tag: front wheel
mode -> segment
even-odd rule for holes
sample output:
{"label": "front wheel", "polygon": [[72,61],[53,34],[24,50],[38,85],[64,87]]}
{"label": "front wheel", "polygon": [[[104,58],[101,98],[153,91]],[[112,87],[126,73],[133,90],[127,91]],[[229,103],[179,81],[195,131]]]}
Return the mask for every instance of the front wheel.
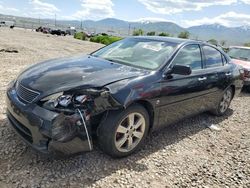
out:
{"label": "front wheel", "polygon": [[109,112],[108,117],[101,124],[98,129],[98,142],[100,147],[103,151],[111,156],[116,157],[124,157],[129,155],[136,151],[143,143],[148,132],[149,128],[149,116],[145,108],[140,105],[134,105],[122,111],[117,111]]}
{"label": "front wheel", "polygon": [[218,116],[220,116],[224,115],[227,111],[230,105],[233,98],[233,91],[231,87],[227,89],[226,89],[221,100],[220,101],[215,110],[212,111],[212,113]]}

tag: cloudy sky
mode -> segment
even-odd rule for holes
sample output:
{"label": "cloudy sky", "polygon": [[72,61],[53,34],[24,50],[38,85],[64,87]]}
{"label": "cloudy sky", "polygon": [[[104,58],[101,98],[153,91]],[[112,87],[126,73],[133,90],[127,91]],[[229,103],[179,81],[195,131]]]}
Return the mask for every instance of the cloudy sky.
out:
{"label": "cloudy sky", "polygon": [[233,26],[250,25],[250,0],[0,0],[0,13],[21,16],[40,18],[54,18],[56,13],[58,19],[75,19],[79,20],[90,19],[96,20],[113,17],[114,18],[130,21],[145,20],[162,20],[171,21],[185,27],[196,25],[218,23],[227,26]]}

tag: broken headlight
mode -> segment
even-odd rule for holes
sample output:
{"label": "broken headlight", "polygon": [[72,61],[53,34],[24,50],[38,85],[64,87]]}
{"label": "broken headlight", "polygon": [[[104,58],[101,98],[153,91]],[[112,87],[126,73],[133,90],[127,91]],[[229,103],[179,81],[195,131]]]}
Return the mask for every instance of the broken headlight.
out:
{"label": "broken headlight", "polygon": [[74,104],[81,104],[85,102],[88,98],[87,95],[77,95],[65,94],[62,92],[61,92],[49,96],[41,100],[42,103],[43,101],[43,105],[46,109],[46,107],[50,109],[53,108],[63,108],[72,106],[72,108]]}

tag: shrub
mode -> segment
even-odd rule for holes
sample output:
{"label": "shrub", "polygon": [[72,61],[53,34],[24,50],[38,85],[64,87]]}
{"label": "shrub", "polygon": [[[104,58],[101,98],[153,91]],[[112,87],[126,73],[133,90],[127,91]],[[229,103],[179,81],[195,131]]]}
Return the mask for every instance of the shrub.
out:
{"label": "shrub", "polygon": [[170,34],[165,32],[163,32],[159,34],[159,36],[168,37],[170,37]]}
{"label": "shrub", "polygon": [[148,31],[147,36],[155,36],[156,34],[156,32],[154,31],[150,32],[149,33]]}
{"label": "shrub", "polygon": [[209,43],[213,45],[218,45],[218,41],[214,39],[211,39],[207,41]]}
{"label": "shrub", "polygon": [[188,39],[190,35],[191,34],[187,31],[183,31],[185,32],[181,32],[178,36],[178,38]]}
{"label": "shrub", "polygon": [[250,47],[250,43],[245,43],[244,46],[249,47]]}
{"label": "shrub", "polygon": [[74,34],[74,38],[81,40],[86,40],[86,36],[87,37],[86,33],[82,32],[78,32]]}
{"label": "shrub", "polygon": [[95,36],[90,38],[91,43],[92,42],[101,43],[107,45],[108,45],[114,42],[118,41],[122,39],[121,37],[112,36],[108,36],[98,35],[100,36]]}
{"label": "shrub", "polygon": [[137,29],[139,30],[134,30],[133,35],[134,36],[140,36],[144,34],[144,31],[141,29]]}

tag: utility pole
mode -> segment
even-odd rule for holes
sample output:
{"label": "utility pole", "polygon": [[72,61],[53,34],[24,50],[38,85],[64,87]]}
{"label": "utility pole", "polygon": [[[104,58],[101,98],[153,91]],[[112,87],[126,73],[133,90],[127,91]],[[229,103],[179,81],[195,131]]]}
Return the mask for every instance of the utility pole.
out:
{"label": "utility pole", "polygon": [[57,20],[57,15],[55,13],[55,28],[57,25],[57,21],[56,18]]}
{"label": "utility pole", "polygon": [[128,36],[130,36],[131,24],[129,23]]}
{"label": "utility pole", "polygon": [[81,24],[80,29],[83,30],[83,20],[81,18]]}

